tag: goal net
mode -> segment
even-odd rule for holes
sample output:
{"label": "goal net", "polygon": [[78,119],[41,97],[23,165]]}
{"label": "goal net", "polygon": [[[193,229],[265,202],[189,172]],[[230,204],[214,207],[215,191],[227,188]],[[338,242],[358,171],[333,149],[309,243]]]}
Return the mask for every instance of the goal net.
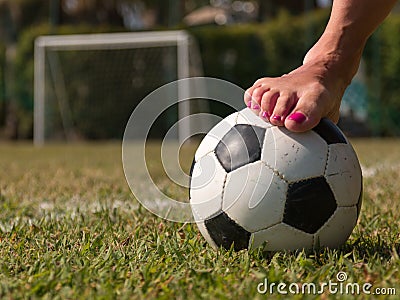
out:
{"label": "goal net", "polygon": [[[202,67],[198,49],[189,34],[184,31],[164,31],[156,32],[119,33],[45,36],[38,37],[35,42],[34,107],[34,143],[40,145],[49,141],[60,140],[101,139],[121,139],[127,122],[132,111],[148,94],[165,84],[180,79],[202,75]],[[155,124],[150,137],[162,137],[171,125],[190,114],[193,109],[192,101],[182,101],[170,107],[162,113]],[[188,136],[188,128],[182,126],[177,128],[176,138]],[[178,84],[177,97],[182,98],[187,91]],[[200,100],[203,106],[200,110],[208,110]],[[147,132],[144,127],[142,133]]]}

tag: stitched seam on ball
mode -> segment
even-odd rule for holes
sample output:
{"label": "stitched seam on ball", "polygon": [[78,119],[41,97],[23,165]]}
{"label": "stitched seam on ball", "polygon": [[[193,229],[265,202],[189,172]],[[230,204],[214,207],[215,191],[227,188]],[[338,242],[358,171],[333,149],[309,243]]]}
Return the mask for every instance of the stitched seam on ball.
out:
{"label": "stitched seam on ball", "polygon": [[264,227],[253,232],[253,233],[257,233],[271,228],[282,223],[283,221],[283,217],[282,219],[266,227]]}
{"label": "stitched seam on ball", "polygon": [[215,149],[211,150],[204,154],[196,160],[195,158],[195,162],[196,164],[199,160],[208,155],[211,153],[215,152]]}
{"label": "stitched seam on ball", "polygon": [[288,183],[289,183],[284,177],[284,175],[280,173],[277,169],[275,169],[266,162],[264,161],[262,161],[263,164],[272,171],[274,175],[275,175],[285,182]]}
{"label": "stitched seam on ball", "polygon": [[330,159],[331,151],[330,147],[328,144],[328,149],[326,158],[325,162],[324,173],[325,178],[327,174],[328,163]]}
{"label": "stitched seam on ball", "polygon": [[234,121],[234,125],[239,125],[237,123],[239,118],[240,112],[236,112],[236,115]]}
{"label": "stitched seam on ball", "polygon": [[358,203],[351,205],[337,205],[337,208],[343,208],[341,207],[346,208],[353,208],[353,207],[357,208]]}
{"label": "stitched seam on ball", "polygon": [[337,197],[336,192],[330,181],[329,179],[328,181],[328,173],[327,175],[328,164],[330,160],[330,156],[332,155],[331,148],[328,144],[328,147],[325,164],[324,171],[323,175],[334,196],[336,204],[338,207],[337,199],[336,201]]}
{"label": "stitched seam on ball", "polygon": [[223,210],[223,200],[225,192],[225,189],[227,181],[228,174],[227,173],[224,175],[224,179],[222,189],[220,201],[220,205],[222,212]]}
{"label": "stitched seam on ball", "polygon": [[214,217],[218,215],[222,212],[222,206],[221,209],[214,213],[209,216],[205,217],[200,214],[200,212],[196,209],[195,205],[192,205],[191,203],[191,207],[194,212],[192,213],[197,213],[195,214],[199,217],[199,221],[198,219],[197,221],[195,217],[195,223],[202,222],[203,222]]}

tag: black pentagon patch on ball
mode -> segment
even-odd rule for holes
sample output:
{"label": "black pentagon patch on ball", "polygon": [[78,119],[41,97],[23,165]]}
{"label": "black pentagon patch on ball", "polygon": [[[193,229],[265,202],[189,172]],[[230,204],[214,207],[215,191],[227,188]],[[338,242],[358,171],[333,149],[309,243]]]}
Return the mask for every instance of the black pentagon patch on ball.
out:
{"label": "black pentagon patch on ball", "polygon": [[313,234],[318,231],[321,227],[333,214],[337,207],[334,195],[324,177],[318,177],[296,182],[289,184],[287,197],[285,207],[283,222],[307,233]]}
{"label": "black pentagon patch on ball", "polygon": [[327,143],[329,146],[329,144],[342,143],[347,144],[346,139],[344,136],[335,124],[331,121],[329,119],[323,118],[317,126],[312,129],[314,131],[324,139]]}
{"label": "black pentagon patch on ball", "polygon": [[230,218],[226,213],[222,212],[222,213],[212,218],[205,220],[205,226],[210,236],[217,246],[221,246],[228,250],[229,250],[233,243],[234,251],[239,251],[243,249],[247,249],[249,244],[251,233],[247,231]]}
{"label": "black pentagon patch on ball", "polygon": [[261,157],[261,151],[265,134],[265,129],[261,127],[244,124],[237,124],[228,131],[218,144],[216,147],[215,151],[217,158],[225,170],[229,172],[247,164],[259,160]]}

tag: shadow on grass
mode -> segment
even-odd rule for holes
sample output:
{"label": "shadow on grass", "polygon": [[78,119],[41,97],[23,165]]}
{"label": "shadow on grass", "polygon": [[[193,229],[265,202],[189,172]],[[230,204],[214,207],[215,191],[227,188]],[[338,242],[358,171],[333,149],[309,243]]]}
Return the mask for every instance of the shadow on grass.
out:
{"label": "shadow on grass", "polygon": [[400,256],[400,243],[393,243],[386,241],[382,239],[378,237],[379,238],[374,239],[366,238],[361,238],[357,239],[352,243],[347,243],[338,250],[344,254],[347,253],[353,253],[353,258],[355,255],[359,258],[362,258],[367,261],[373,257],[379,256],[380,260],[389,261],[394,256]]}
{"label": "shadow on grass", "polygon": [[336,249],[323,247],[307,250],[306,249],[290,251],[265,251],[261,249],[255,249],[252,254],[255,258],[261,258],[269,262],[278,254],[286,255],[287,254],[296,257],[303,253],[308,258],[315,259],[317,263],[324,264],[333,257],[339,258],[340,257],[344,257],[353,262],[358,262],[362,261],[367,262],[371,260],[371,258],[379,258],[379,260],[383,262],[390,261],[395,256],[400,257],[400,243],[393,243],[387,242],[379,238],[378,239],[360,238],[351,242],[348,242],[342,246]]}

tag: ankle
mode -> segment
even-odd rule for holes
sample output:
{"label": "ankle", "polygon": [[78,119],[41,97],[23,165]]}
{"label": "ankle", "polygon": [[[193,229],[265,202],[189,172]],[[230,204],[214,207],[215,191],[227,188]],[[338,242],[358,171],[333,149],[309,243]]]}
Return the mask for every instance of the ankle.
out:
{"label": "ankle", "polygon": [[318,51],[310,52],[311,56],[308,53],[304,61],[304,65],[312,66],[323,80],[326,85],[335,90],[340,90],[344,91],[351,82],[358,69],[361,57],[361,53],[352,53],[337,51],[327,51]]}
{"label": "ankle", "polygon": [[304,59],[304,63],[323,64],[327,70],[340,78],[347,85],[349,84],[356,73],[358,69],[365,44],[364,40],[356,42],[346,40],[342,35],[332,34],[325,32],[314,46],[309,50]]}

